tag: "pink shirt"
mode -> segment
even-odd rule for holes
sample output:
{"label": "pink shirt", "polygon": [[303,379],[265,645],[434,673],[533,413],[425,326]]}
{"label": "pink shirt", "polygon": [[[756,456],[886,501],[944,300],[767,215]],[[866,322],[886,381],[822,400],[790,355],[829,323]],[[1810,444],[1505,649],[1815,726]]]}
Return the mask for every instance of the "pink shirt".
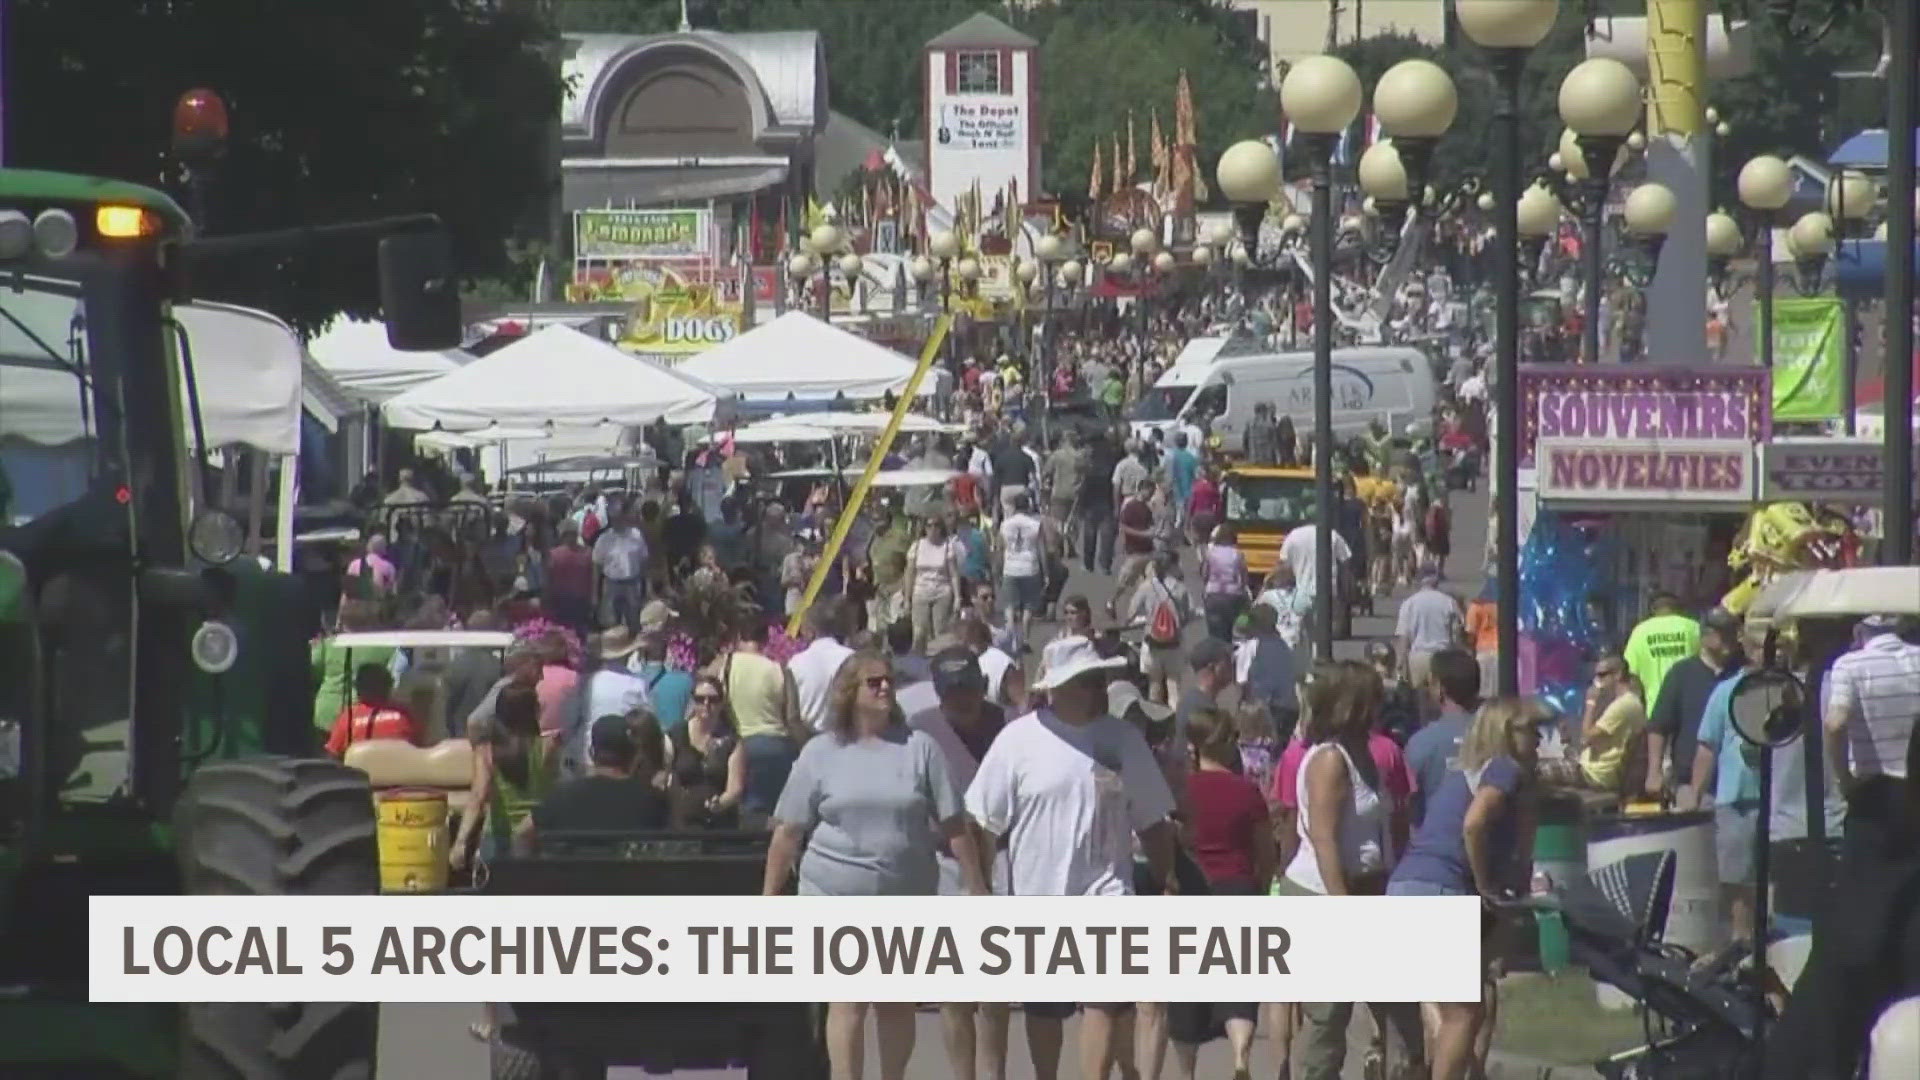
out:
{"label": "pink shirt", "polygon": [[346,577],[350,579],[361,576],[363,560],[367,563],[376,587],[383,591],[391,591],[396,583],[397,572],[394,564],[382,556],[375,554],[368,554],[350,562],[345,573]]}
{"label": "pink shirt", "polygon": [[578,673],[563,665],[548,664],[543,668],[541,677],[536,685],[536,693],[540,707],[540,728],[543,734],[564,733],[566,707],[579,681]]}
{"label": "pink shirt", "polygon": [[[1387,798],[1390,809],[1397,812],[1407,807],[1413,787],[1411,776],[1401,749],[1390,736],[1376,731],[1369,738],[1369,751],[1381,780],[1382,794]],[[1276,805],[1297,810],[1299,806],[1296,779],[1300,763],[1308,748],[1296,735],[1289,741],[1274,772],[1273,785],[1273,800]]]}
{"label": "pink shirt", "polygon": [[1229,594],[1244,593],[1246,585],[1246,562],[1244,554],[1234,546],[1209,543],[1204,550],[1203,565],[1205,577],[1204,582],[1204,592],[1211,594],[1225,593]]}

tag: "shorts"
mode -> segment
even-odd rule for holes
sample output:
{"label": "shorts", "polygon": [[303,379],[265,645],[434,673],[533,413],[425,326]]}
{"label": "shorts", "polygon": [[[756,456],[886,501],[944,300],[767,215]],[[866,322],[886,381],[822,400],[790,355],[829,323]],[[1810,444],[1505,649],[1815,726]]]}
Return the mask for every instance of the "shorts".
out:
{"label": "shorts", "polygon": [[1177,646],[1164,647],[1150,646],[1145,650],[1144,672],[1149,680],[1177,681],[1180,676],[1180,670],[1183,659],[1183,650]]}
{"label": "shorts", "polygon": [[1133,1011],[1135,1003],[1026,1003],[1021,1007],[1028,1017],[1063,1021],[1083,1009],[1091,1009],[1109,1013],[1124,1014]]}
{"label": "shorts", "polygon": [[1010,615],[1025,611],[1036,616],[1043,614],[1045,602],[1044,576],[1040,575],[1008,576],[1003,579],[1006,606]]}
{"label": "shorts", "polygon": [[1008,514],[1014,513],[1014,501],[1017,496],[1028,494],[1030,489],[1023,485],[1010,485],[1002,488],[1000,492],[1000,501],[1003,511]]}
{"label": "shorts", "polygon": [[1397,879],[1389,880],[1386,892],[1388,896],[1470,896],[1475,894],[1470,890],[1438,885],[1426,882]]}
{"label": "shorts", "polygon": [[1758,816],[1757,807],[1736,805],[1714,807],[1716,853],[1720,884],[1724,887],[1753,885]]}

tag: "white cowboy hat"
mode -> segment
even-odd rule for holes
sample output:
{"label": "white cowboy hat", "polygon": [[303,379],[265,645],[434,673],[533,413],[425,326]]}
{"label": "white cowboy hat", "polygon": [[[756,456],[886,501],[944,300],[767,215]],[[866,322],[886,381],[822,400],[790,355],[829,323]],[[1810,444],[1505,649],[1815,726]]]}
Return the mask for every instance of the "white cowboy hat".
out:
{"label": "white cowboy hat", "polygon": [[1088,672],[1124,667],[1127,662],[1125,657],[1104,658],[1099,655],[1091,640],[1082,636],[1071,636],[1058,639],[1045,646],[1042,655],[1042,674],[1032,687],[1036,690],[1048,690],[1056,688]]}

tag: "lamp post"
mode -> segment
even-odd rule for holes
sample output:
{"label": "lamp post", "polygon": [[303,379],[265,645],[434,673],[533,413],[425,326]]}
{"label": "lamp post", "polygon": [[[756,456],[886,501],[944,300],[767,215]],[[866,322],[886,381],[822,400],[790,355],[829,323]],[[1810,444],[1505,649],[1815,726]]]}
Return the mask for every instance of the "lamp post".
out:
{"label": "lamp post", "polygon": [[803,251],[793,255],[788,261],[787,266],[788,273],[796,291],[798,305],[804,307],[806,299],[805,291],[817,270],[820,260],[811,252]]}
{"label": "lamp post", "polygon": [[[1416,222],[1428,200],[1428,179],[1434,146],[1450,127],[1458,112],[1458,93],[1450,76],[1438,65],[1423,59],[1409,59],[1394,65],[1383,74],[1374,88],[1373,108],[1387,137],[1375,145],[1389,147],[1400,172],[1400,205],[1411,209]],[[1381,207],[1390,235],[1399,236],[1405,223],[1393,220]]]}
{"label": "lamp post", "polygon": [[832,294],[832,273],[836,257],[846,245],[846,237],[836,225],[829,221],[819,225],[810,233],[809,238],[819,261],[817,270],[820,275],[822,294],[820,308],[820,317],[823,322],[830,322]]}
{"label": "lamp post", "polygon": [[1522,174],[1519,143],[1520,85],[1527,54],[1545,38],[1558,17],[1559,0],[1456,0],[1455,13],[1464,34],[1487,51],[1496,82],[1494,198],[1496,271],[1497,275],[1494,468],[1498,634],[1497,688],[1501,695],[1518,694],[1519,615],[1518,436],[1519,275],[1518,270]]}
{"label": "lamp post", "polygon": [[1741,202],[1754,215],[1757,265],[1759,363],[1765,367],[1773,367],[1773,301],[1775,282],[1772,236],[1782,210],[1792,196],[1792,178],[1786,163],[1778,157],[1762,155],[1749,160],[1737,176],[1737,191]]}
{"label": "lamp post", "polygon": [[1797,291],[1803,296],[1819,295],[1826,264],[1835,247],[1835,227],[1833,219],[1824,212],[1814,211],[1803,215],[1790,227],[1787,237],[1788,250],[1795,260],[1794,283]]}
{"label": "lamp post", "polygon": [[[1332,309],[1331,276],[1333,229],[1330,161],[1341,133],[1358,117],[1363,91],[1357,75],[1344,61],[1328,56],[1309,56],[1298,62],[1288,73],[1281,87],[1282,109],[1305,139],[1312,179],[1311,257],[1314,270],[1313,346],[1314,362],[1315,580],[1314,625],[1315,653],[1320,660],[1332,660],[1335,605],[1341,602],[1336,583],[1332,538],[1336,518],[1333,481],[1334,437],[1332,411]],[[1260,170],[1230,177],[1222,161],[1221,190],[1240,207],[1256,207],[1256,212],[1235,211],[1250,258],[1257,250],[1259,221],[1279,185],[1279,163],[1264,143],[1240,144],[1258,146],[1265,157]]]}
{"label": "lamp post", "polygon": [[1705,218],[1705,245],[1709,260],[1709,269],[1717,288],[1724,290],[1728,273],[1728,263],[1744,247],[1744,239],[1737,221],[1723,210],[1716,210]]}
{"label": "lamp post", "polygon": [[1914,3],[1892,3],[1886,25],[1893,58],[1888,75],[1888,203],[1892,209],[1886,254],[1885,294],[1886,328],[1885,422],[1884,522],[1880,561],[1885,565],[1906,565],[1914,561],[1913,384],[1911,360],[1914,350],[1915,267],[1914,263],[1915,217],[1905,213],[1909,203],[1920,208],[1920,191],[1916,191],[1915,102],[1915,66],[1920,63],[1920,18]]}
{"label": "lamp post", "polygon": [[1130,236],[1129,245],[1141,274],[1140,290],[1135,297],[1136,314],[1140,330],[1144,335],[1149,326],[1147,284],[1153,280],[1152,272],[1158,268],[1157,254],[1159,247],[1158,238],[1154,231],[1145,227],[1134,230]]}
{"label": "lamp post", "polygon": [[[1830,181],[1827,194],[1827,211],[1839,225],[1841,238],[1861,236],[1875,200],[1874,183],[1858,171],[1845,170]],[[1856,434],[1856,400],[1858,313],[1855,301],[1848,295],[1841,297],[1843,320],[1842,422],[1844,434]]]}
{"label": "lamp post", "polygon": [[1600,306],[1604,267],[1602,251],[1606,196],[1610,173],[1623,161],[1626,143],[1641,115],[1641,87],[1632,70],[1618,60],[1596,56],[1574,67],[1562,82],[1558,100],[1560,114],[1579,152],[1569,155],[1563,145],[1561,156],[1570,176],[1583,182],[1584,247],[1588,280],[1583,331],[1583,353],[1589,362],[1598,362],[1600,350]]}
{"label": "lamp post", "polygon": [[202,236],[209,231],[208,200],[213,174],[224,154],[229,133],[229,114],[223,99],[211,89],[199,88],[186,91],[176,102],[172,116],[172,142],[175,153],[186,168],[193,223]]}

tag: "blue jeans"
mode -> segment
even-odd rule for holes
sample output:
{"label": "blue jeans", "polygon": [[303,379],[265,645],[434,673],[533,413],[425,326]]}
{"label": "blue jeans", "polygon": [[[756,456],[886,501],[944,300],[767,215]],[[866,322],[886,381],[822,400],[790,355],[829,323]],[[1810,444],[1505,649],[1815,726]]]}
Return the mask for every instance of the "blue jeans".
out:
{"label": "blue jeans", "polygon": [[1427,882],[1405,880],[1396,878],[1389,881],[1385,895],[1394,896],[1464,896],[1475,895],[1472,890],[1439,885]]}
{"label": "blue jeans", "polygon": [[747,736],[741,742],[746,756],[745,783],[741,806],[748,813],[769,814],[773,811],[798,754],[798,748],[792,739],[784,735],[759,734]]}

